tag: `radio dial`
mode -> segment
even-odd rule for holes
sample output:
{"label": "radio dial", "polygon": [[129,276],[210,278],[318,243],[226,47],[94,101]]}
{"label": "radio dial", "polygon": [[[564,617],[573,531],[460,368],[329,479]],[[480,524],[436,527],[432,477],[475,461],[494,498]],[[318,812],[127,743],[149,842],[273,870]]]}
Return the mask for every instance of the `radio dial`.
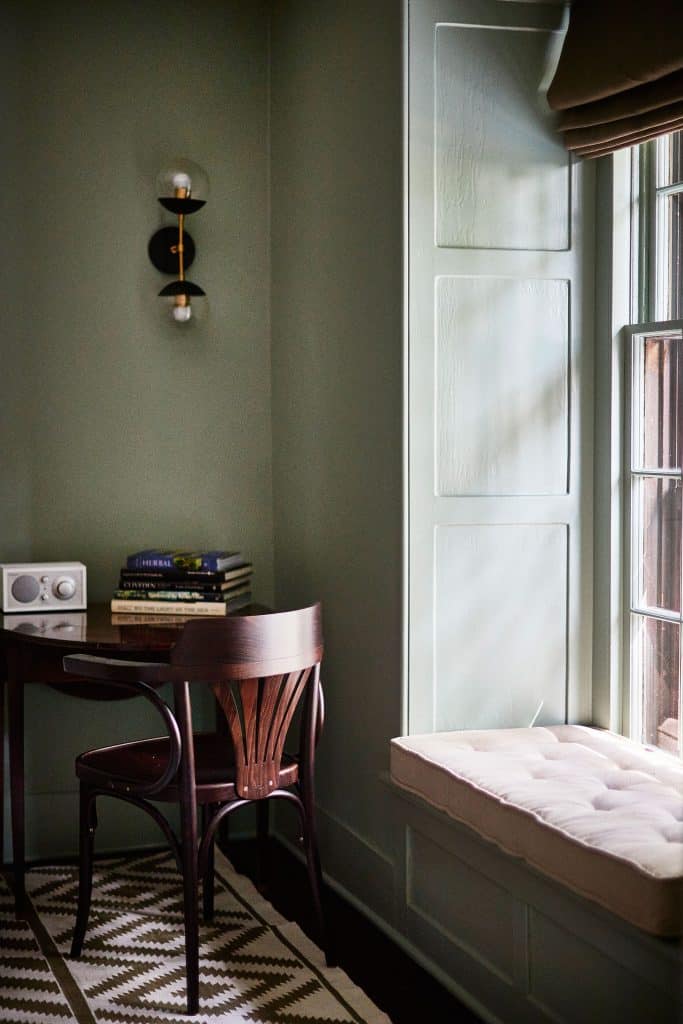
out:
{"label": "radio dial", "polygon": [[53,588],[53,592],[56,597],[62,600],[66,600],[74,596],[76,588],[74,580],[70,577],[61,577],[55,581]]}

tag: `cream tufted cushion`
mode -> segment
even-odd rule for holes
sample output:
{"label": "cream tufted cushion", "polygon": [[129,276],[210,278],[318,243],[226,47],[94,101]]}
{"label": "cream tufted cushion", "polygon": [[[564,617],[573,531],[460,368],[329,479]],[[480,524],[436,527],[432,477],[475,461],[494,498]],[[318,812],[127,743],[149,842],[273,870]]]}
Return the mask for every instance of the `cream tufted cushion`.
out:
{"label": "cream tufted cushion", "polygon": [[395,782],[558,881],[646,931],[663,936],[679,936],[683,931],[683,765],[671,756],[609,732],[585,726],[555,727],[438,733],[391,740],[391,775]]}

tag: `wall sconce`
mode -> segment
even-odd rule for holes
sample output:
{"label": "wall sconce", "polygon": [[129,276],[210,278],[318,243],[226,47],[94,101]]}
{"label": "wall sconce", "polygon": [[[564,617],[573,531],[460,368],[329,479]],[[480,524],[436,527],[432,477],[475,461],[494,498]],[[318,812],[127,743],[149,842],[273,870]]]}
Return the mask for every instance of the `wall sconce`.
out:
{"label": "wall sconce", "polygon": [[191,301],[192,296],[205,296],[203,289],[185,278],[185,271],[192,264],[195,254],[194,242],[184,227],[185,217],[201,208],[207,200],[209,184],[207,175],[202,168],[188,160],[181,160],[161,172],[157,179],[157,197],[162,206],[178,217],[177,227],[164,227],[157,231],[149,241],[148,252],[153,265],[163,273],[175,275],[176,279],[160,290],[159,296],[173,298],[172,311],[173,320],[186,323],[192,316]]}

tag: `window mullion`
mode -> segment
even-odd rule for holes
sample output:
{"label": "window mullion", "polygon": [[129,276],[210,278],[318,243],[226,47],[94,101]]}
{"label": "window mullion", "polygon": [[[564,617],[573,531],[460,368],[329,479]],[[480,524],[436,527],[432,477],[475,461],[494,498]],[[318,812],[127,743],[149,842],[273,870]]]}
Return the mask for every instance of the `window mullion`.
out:
{"label": "window mullion", "polygon": [[683,182],[677,182],[669,185],[656,188],[656,195],[665,197],[680,194],[683,190]]}

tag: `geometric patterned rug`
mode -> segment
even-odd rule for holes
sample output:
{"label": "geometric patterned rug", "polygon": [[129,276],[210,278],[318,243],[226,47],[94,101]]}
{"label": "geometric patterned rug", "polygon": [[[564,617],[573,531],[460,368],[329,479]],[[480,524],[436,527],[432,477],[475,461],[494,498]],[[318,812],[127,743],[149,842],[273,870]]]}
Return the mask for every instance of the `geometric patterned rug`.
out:
{"label": "geometric patterned rug", "polygon": [[176,866],[167,852],[96,861],[90,917],[83,953],[76,961],[69,957],[77,894],[77,869],[71,865],[33,867],[26,876],[31,905],[27,921],[16,921],[8,889],[0,877],[0,1021],[4,1024],[186,1024],[190,1019],[200,1024],[389,1024],[389,1020],[339,968],[326,968],[323,954],[294,923],[281,917],[245,876],[238,875],[220,851],[216,850],[215,918],[211,924],[200,923],[200,1011],[193,1019],[186,1016],[182,891]]}

